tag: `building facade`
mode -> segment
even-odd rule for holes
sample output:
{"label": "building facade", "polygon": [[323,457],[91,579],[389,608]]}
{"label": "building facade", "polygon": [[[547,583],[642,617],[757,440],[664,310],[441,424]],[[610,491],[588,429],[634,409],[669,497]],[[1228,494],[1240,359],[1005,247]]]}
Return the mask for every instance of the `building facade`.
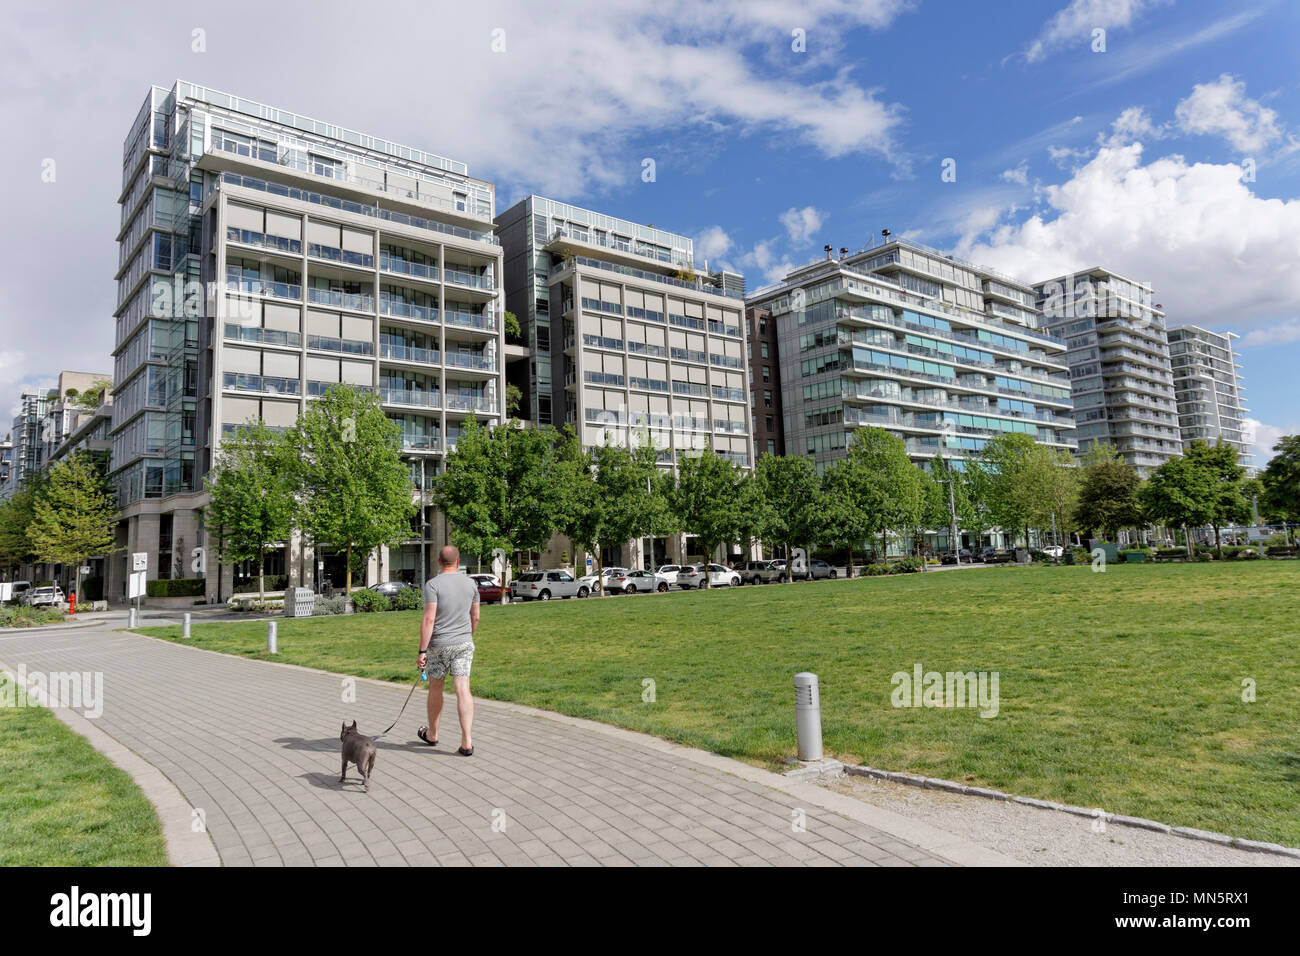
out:
{"label": "building facade", "polygon": [[751,385],[751,416],[753,421],[755,454],[785,455],[785,449],[777,324],[769,309],[751,307],[746,309],[749,344],[749,361]]}
{"label": "building facade", "polygon": [[1250,410],[1243,405],[1245,389],[1238,354],[1233,347],[1234,333],[1216,333],[1190,325],[1168,328],[1168,338],[1181,440],[1185,445],[1199,439],[1212,446],[1221,440],[1238,450],[1242,466],[1253,467],[1253,458],[1244,431],[1244,414]]}
{"label": "building facade", "polygon": [[1075,436],[1080,456],[1096,443],[1110,443],[1143,478],[1165,461],[1183,452],[1164,314],[1154,302],[1151,287],[1099,267],[1035,284],[1036,299],[1051,332],[1066,342],[1077,427]]}
{"label": "building facade", "polygon": [[[490,423],[500,420],[504,386],[503,337],[498,286],[502,252],[492,232],[495,193],[490,183],[470,178],[463,163],[179,80],[170,88],[152,87],[124,141],[111,475],[122,511],[121,554],[112,564],[106,597],[124,596],[129,553],[149,553],[148,577],[192,577],[206,564],[209,601],[230,596],[236,571],[198,557],[210,544],[202,524],[203,481],[227,435],[254,418],[280,430],[293,426],[306,403],[337,382],[377,391],[386,414],[401,426],[403,455],[411,466],[413,493],[422,506],[408,543],[373,558],[368,577],[416,579],[427,571],[430,546],[445,540],[445,530],[425,494],[468,414]],[[285,574],[290,585],[318,586],[322,576],[342,579],[342,557],[296,540],[269,562],[268,573]]]}
{"label": "building facade", "polygon": [[753,292],[747,301],[755,318],[770,315],[776,330],[785,453],[810,456],[820,470],[845,455],[854,428],[878,425],[904,439],[909,457],[924,469],[939,455],[960,467],[995,435],[1021,432],[1050,447],[1071,450],[1072,409],[1063,342],[1044,331],[1031,287],[911,241],[887,238],[854,253],[842,248],[837,259],[828,245],[825,257],[793,271],[781,283]]}
{"label": "building facade", "polygon": [[[612,442],[631,445],[652,441],[665,468],[707,447],[741,467],[752,467],[753,453],[745,323],[743,319],[743,278],[736,273],[697,274],[690,238],[538,196],[529,196],[497,217],[505,257],[506,307],[517,315],[529,356],[526,376],[521,379],[526,415],[539,425],[572,426],[586,448]],[[617,546],[604,555],[610,562],[638,566],[681,558],[683,543],[659,540],[648,555],[640,542]],[[561,543],[543,562],[583,564]]]}

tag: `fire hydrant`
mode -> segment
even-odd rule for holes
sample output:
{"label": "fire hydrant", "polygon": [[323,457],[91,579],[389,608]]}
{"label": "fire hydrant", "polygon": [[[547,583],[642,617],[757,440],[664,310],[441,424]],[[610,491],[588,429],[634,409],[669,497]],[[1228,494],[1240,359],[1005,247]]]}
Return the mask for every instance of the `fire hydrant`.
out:
{"label": "fire hydrant", "polygon": [[70,615],[75,615],[76,611],[76,592],[70,592],[69,597],[69,601]]}

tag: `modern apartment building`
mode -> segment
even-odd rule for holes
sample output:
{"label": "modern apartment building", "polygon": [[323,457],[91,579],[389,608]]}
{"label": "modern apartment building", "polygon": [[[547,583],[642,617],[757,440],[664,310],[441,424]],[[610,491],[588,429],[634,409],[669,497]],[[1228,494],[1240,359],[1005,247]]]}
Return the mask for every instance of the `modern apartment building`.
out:
{"label": "modern apartment building", "polygon": [[10,436],[12,447],[12,464],[0,497],[8,498],[43,469],[45,461],[45,448],[41,435],[49,400],[48,389],[22,393],[20,400],[18,414],[13,418]]}
{"label": "modern apartment building", "polygon": [[[149,553],[149,578],[193,576],[193,548],[209,546],[202,523],[203,481],[226,435],[253,418],[273,428],[290,428],[308,401],[339,381],[379,392],[385,412],[400,424],[414,492],[423,506],[408,543],[373,560],[367,577],[415,579],[428,571],[428,548],[446,532],[424,494],[467,415],[492,423],[500,418],[504,384],[498,280],[502,253],[493,233],[493,184],[469,177],[464,163],[180,80],[170,88],[152,87],[124,140],[112,445],[112,480],[122,508],[121,554],[111,565],[106,597],[124,595],[128,554]],[[287,575],[291,586],[318,584],[320,573],[342,580],[342,556],[295,541],[269,562],[268,573]],[[230,596],[233,570],[207,562],[208,600]]]}
{"label": "modern apartment building", "polygon": [[846,248],[794,270],[782,282],[753,292],[747,300],[754,318],[775,321],[785,452],[812,457],[820,470],[843,456],[854,428],[876,425],[904,438],[909,456],[924,468],[938,455],[954,461],[959,468],[994,435],[1021,432],[1048,446],[1071,450],[1073,421],[1064,342],[1045,332],[1030,286],[918,243],[886,236],[852,254]]}
{"label": "modern apartment building", "polygon": [[1234,333],[1215,333],[1195,326],[1185,325],[1168,329],[1168,339],[1181,439],[1185,445],[1199,439],[1212,446],[1221,440],[1238,449],[1241,464],[1250,468],[1253,457],[1243,431],[1245,413],[1250,410],[1243,405],[1244,386],[1239,356],[1233,347]]}
{"label": "modern apartment building", "polygon": [[[692,239],[535,195],[502,212],[496,222],[505,254],[506,306],[518,317],[529,356],[526,376],[520,378],[525,416],[540,425],[572,425],[588,448],[612,441],[631,445],[648,438],[658,450],[663,467],[671,467],[683,456],[707,447],[745,468],[753,464],[742,277],[734,273],[704,274],[696,271]],[[659,540],[653,556],[644,553],[640,542],[608,549],[608,562],[636,565],[680,558],[680,544]],[[552,558],[561,561],[567,550],[562,545]]]}
{"label": "modern apartment building", "polygon": [[57,387],[47,392],[40,428],[41,456],[41,468],[47,468],[55,462],[71,454],[75,449],[69,442],[70,438],[88,425],[108,398],[107,390],[98,387],[109,380],[108,374],[64,371],[59,374]]}
{"label": "modern apartment building", "polygon": [[1143,476],[1182,450],[1164,313],[1153,302],[1152,287],[1098,267],[1034,284],[1037,302],[1051,333],[1066,341],[1076,423],[1075,439],[1081,456],[1094,444],[1108,442]]}

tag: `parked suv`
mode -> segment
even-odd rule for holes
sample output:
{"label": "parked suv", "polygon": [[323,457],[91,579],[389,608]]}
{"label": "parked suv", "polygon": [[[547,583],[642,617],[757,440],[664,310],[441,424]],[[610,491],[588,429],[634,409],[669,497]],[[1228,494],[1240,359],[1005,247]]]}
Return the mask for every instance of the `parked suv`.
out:
{"label": "parked suv", "polygon": [[764,573],[770,571],[772,561],[761,560],[747,562],[738,564],[734,570],[741,575],[743,583],[756,585],[765,582]]}
{"label": "parked suv", "polygon": [[66,600],[64,593],[59,586],[47,586],[30,589],[26,591],[22,599],[23,603],[33,607],[42,606],[57,606]]}
{"label": "parked suv", "polygon": [[524,572],[510,584],[510,592],[513,599],[531,600],[535,599],[545,601],[555,598],[567,598],[571,597],[586,598],[591,593],[588,585],[580,584],[567,570],[557,570]]}
{"label": "parked suv", "polygon": [[680,588],[687,589],[705,586],[705,578],[707,573],[707,587],[718,587],[739,586],[742,582],[739,573],[719,564],[710,563],[688,566],[684,566],[678,575],[677,582]]}

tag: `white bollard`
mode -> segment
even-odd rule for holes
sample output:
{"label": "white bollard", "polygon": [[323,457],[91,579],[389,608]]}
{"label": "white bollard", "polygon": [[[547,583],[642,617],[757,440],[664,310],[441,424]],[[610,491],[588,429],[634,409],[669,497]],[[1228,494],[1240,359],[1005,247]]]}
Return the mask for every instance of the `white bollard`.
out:
{"label": "white bollard", "polygon": [[191,613],[185,613],[183,617],[183,638],[188,640],[191,636]]}
{"label": "white bollard", "polygon": [[129,611],[129,628],[136,628],[136,610],[133,606]]}
{"label": "white bollard", "polygon": [[267,653],[274,654],[278,652],[277,643],[277,622],[273,621],[269,621],[267,631]]}
{"label": "white bollard", "polygon": [[808,672],[800,672],[794,676],[798,758],[801,761],[820,761],[823,757],[820,709],[819,682],[816,675]]}

